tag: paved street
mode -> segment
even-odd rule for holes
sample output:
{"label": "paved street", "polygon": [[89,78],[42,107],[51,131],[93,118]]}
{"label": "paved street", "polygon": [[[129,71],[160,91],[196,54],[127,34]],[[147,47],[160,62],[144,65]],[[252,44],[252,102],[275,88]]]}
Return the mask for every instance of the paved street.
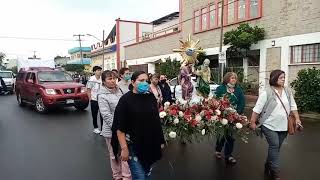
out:
{"label": "paved street", "polygon": [[[104,141],[102,137],[93,135],[89,110],[82,112],[78,112],[71,108],[63,110],[57,110],[45,115],[38,114],[31,107],[20,108],[17,104],[14,96],[0,96],[0,180],[106,180],[111,179],[111,172],[106,154]],[[266,142],[256,137],[251,137],[248,145],[237,141],[234,154],[239,163],[233,167],[226,167],[224,163],[215,159],[213,155],[213,143],[204,143],[182,146],[172,142],[167,149],[163,160],[157,164],[153,172],[153,179],[158,180],[184,179],[193,180],[207,180],[211,179],[232,180],[264,180],[263,169],[264,160],[266,155]],[[318,165],[320,161],[320,123],[305,123],[305,132],[301,135],[289,138],[285,143],[282,150],[282,171],[284,180],[304,180],[319,179]]]}

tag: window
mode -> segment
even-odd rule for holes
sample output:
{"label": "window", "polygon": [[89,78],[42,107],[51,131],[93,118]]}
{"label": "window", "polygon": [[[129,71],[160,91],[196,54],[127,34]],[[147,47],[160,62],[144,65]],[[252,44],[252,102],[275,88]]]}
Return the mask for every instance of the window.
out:
{"label": "window", "polygon": [[235,22],[235,0],[229,0],[228,3],[228,19],[227,23],[231,23]]}
{"label": "window", "polygon": [[246,4],[246,0],[239,0],[238,3],[238,18],[239,20],[244,19],[245,19],[245,12]]}
{"label": "window", "polygon": [[202,30],[207,30],[208,22],[207,24],[208,17],[207,8],[203,8],[201,11],[202,15],[201,14],[202,20]]}
{"label": "window", "polygon": [[210,16],[210,27],[209,28],[215,27],[216,25],[215,21],[216,23],[216,13],[215,4],[211,4],[210,7],[210,14],[209,12]]}
{"label": "window", "polygon": [[291,63],[295,64],[304,63],[319,63],[320,61],[320,43],[318,44],[302,45],[296,46],[292,46],[291,49],[290,55]]}
{"label": "window", "polygon": [[194,17],[195,15],[194,24],[194,32],[199,32],[200,30],[199,26],[200,28],[200,11],[199,10],[195,12]]}
{"label": "window", "polygon": [[221,3],[218,3],[218,26],[222,25],[221,24],[221,11],[222,13]]}
{"label": "window", "polygon": [[250,0],[250,18],[254,18],[258,17],[258,13],[259,15],[258,10],[259,12],[258,5],[258,0]]}
{"label": "window", "polygon": [[[224,26],[236,23],[239,23],[261,17],[262,4],[262,0],[224,0],[224,18],[225,16]],[[193,23],[194,33],[196,33],[221,26],[221,17],[222,5],[220,0],[211,0],[210,3],[206,6],[194,11],[194,18]]]}

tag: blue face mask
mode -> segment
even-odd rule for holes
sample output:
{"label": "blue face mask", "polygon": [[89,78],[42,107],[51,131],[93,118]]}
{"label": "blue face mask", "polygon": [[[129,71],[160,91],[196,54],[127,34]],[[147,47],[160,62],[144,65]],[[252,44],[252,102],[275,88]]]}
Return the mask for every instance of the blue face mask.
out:
{"label": "blue face mask", "polygon": [[131,80],[131,75],[125,75],[124,78],[124,80],[128,81]]}
{"label": "blue face mask", "polygon": [[146,82],[140,82],[139,84],[138,82],[137,91],[139,94],[146,94],[149,90],[150,85]]}

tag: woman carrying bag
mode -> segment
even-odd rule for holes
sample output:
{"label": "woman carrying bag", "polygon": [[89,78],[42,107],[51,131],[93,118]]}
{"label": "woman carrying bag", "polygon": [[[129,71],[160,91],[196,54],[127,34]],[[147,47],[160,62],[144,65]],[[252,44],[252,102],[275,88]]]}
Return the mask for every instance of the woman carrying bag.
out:
{"label": "woman carrying bag", "polygon": [[[260,94],[252,113],[251,120],[251,129],[256,130],[256,128],[261,126],[261,130],[265,137],[269,145],[268,152],[268,156],[265,165],[265,173],[270,176],[275,180],[280,180],[280,148],[288,133],[293,134],[295,130],[302,130],[302,127],[298,112],[297,106],[292,93],[289,88],[284,86],[285,82],[285,73],[280,70],[273,70],[270,75],[269,86],[265,91]],[[294,116],[295,120],[290,117],[291,112]],[[256,124],[259,117],[259,125]]]}

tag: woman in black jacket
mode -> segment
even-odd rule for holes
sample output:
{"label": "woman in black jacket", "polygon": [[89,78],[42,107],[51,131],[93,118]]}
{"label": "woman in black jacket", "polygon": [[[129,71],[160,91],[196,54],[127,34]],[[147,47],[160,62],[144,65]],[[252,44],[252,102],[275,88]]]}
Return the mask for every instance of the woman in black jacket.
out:
{"label": "woman in black jacket", "polygon": [[[139,179],[140,180],[150,179],[151,167],[156,161],[160,160],[162,155],[161,148],[163,148],[165,142],[161,125],[157,103],[154,95],[149,92],[150,86],[147,82],[148,78],[147,74],[141,70],[137,72],[133,73],[131,80],[132,84],[130,91],[121,97],[115,111],[112,131],[115,136],[112,136],[112,145],[116,155],[120,152],[120,158],[124,161],[128,161],[133,180]],[[121,149],[119,151],[119,144]]]}

